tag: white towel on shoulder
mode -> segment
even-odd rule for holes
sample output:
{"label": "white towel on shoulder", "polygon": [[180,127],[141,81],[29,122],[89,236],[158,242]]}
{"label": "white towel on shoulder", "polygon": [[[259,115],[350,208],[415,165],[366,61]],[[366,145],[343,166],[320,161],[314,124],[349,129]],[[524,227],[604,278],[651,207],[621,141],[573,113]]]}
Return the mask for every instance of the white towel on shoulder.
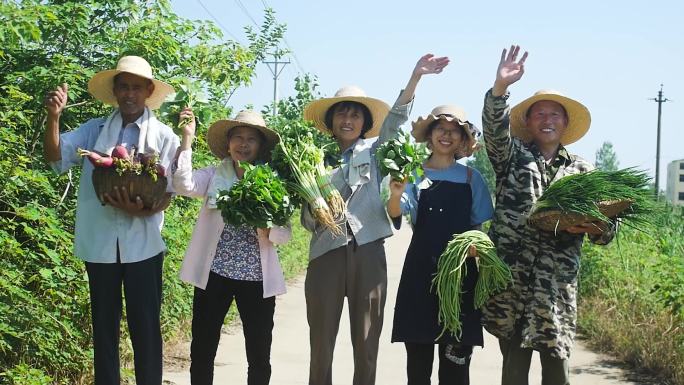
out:
{"label": "white towel on shoulder", "polygon": [[209,208],[216,209],[216,199],[219,192],[223,190],[228,191],[237,180],[237,178],[231,157],[225,157],[217,167],[212,181],[207,190],[207,207]]}
{"label": "white towel on shoulder", "polygon": [[[110,155],[115,147],[118,143],[120,132],[122,128],[122,116],[117,108],[107,118],[95,144],[94,149],[96,151]],[[159,131],[158,123],[153,113],[146,106],[142,116],[142,121],[140,127],[137,150],[138,153],[152,152],[159,153],[160,151],[157,145],[157,138]]]}

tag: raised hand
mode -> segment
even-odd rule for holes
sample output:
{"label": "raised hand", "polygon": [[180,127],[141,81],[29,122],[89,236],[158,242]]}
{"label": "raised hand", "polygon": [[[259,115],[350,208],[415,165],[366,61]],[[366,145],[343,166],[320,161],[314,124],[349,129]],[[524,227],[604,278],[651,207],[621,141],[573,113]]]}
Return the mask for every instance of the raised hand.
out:
{"label": "raised hand", "polygon": [[432,54],[426,54],[419,59],[414,69],[414,75],[418,75],[421,76],[427,74],[437,74],[441,73],[444,68],[449,64],[449,57],[436,57]]}
{"label": "raised hand", "polygon": [[64,83],[60,86],[59,86],[54,90],[47,93],[44,100],[44,103],[49,115],[51,115],[55,117],[59,116],[64,109],[67,103],[68,97],[67,95],[68,91],[68,85]]}
{"label": "raised hand", "polygon": [[399,181],[392,179],[391,179],[389,184],[390,192],[391,196],[396,196],[400,197],[403,193],[405,190],[407,182],[405,181]]}
{"label": "raised hand", "polygon": [[186,107],[179,113],[179,121],[189,123],[182,127],[182,132],[183,136],[187,136],[194,137],[196,130],[196,120],[194,116],[192,108]]}
{"label": "raised hand", "polygon": [[495,96],[503,95],[508,87],[519,80],[524,75],[524,64],[528,54],[526,50],[519,61],[517,59],[520,52],[520,47],[516,45],[512,45],[509,51],[503,49],[498,67],[493,90]]}
{"label": "raised hand", "polygon": [[182,133],[181,144],[178,151],[189,150],[193,140],[195,136],[196,128],[196,120],[193,113],[192,108],[186,107],[179,113],[179,122],[188,122],[182,128]]}
{"label": "raised hand", "polygon": [[404,90],[397,101],[397,105],[405,105],[413,99],[417,85],[422,76],[426,74],[439,74],[448,65],[449,61],[448,57],[436,57],[432,54],[426,54],[419,59],[412,73],[408,83],[404,88]]}

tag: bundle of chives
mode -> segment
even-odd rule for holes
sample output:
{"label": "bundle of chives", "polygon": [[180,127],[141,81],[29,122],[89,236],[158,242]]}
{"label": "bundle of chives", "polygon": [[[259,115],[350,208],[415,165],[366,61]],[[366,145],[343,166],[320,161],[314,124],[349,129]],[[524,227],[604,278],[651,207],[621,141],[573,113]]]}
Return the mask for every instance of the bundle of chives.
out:
{"label": "bundle of chives", "polygon": [[614,215],[620,222],[639,228],[645,225],[652,226],[653,222],[653,214],[655,206],[649,186],[650,179],[645,172],[630,168],[613,171],[594,170],[589,172],[571,175],[562,178],[547,188],[532,208],[530,217],[534,222],[535,214],[555,209],[565,215],[574,215],[590,217],[600,221],[607,222],[611,219],[601,211],[601,206],[608,202],[627,202],[626,209]]}

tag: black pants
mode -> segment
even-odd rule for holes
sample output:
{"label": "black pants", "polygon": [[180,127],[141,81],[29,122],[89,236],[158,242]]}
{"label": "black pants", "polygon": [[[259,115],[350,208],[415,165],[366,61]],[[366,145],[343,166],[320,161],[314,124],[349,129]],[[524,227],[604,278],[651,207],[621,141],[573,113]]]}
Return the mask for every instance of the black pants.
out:
{"label": "black pants", "polygon": [[275,304],[275,297],[263,298],[263,283],[259,281],[243,281],[226,278],[211,272],[205,290],[195,288],[193,303],[192,338],[191,349],[191,384],[196,385],[208,385],[213,383],[214,361],[219,342],[221,329],[226,315],[234,299],[242,322],[248,365],[248,385],[265,385],[269,383],[271,374],[270,355]]}
{"label": "black pants", "polygon": [[136,383],[142,385],[160,385],[162,381],[162,341],[160,329],[160,312],[162,297],[162,280],[163,252],[153,257],[137,263],[114,263],[110,264],[86,262],[86,268],[89,279],[94,347],[95,385],[120,385],[119,338],[120,323],[122,312],[122,282],[126,301],[127,321],[134,353]]}
{"label": "black pants", "polygon": [[[438,344],[439,368],[439,385],[469,385],[469,368],[473,347],[447,344]],[[434,355],[434,344],[405,343],[407,354],[407,369],[408,385],[430,385]]]}

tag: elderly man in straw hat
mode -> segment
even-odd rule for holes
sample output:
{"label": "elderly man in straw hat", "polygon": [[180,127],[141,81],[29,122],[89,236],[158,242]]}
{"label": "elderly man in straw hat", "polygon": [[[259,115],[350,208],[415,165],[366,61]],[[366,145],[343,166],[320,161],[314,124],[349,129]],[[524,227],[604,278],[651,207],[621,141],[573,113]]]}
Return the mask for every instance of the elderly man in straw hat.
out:
{"label": "elderly man in straw hat", "polygon": [[568,361],[575,334],[577,277],[584,234],[588,234],[591,241],[600,244],[607,244],[614,235],[613,227],[605,224],[585,223],[557,233],[540,231],[528,224],[525,218],[531,206],[549,185],[566,175],[591,171],[594,167],[584,159],[569,153],[565,146],[577,141],[589,130],[590,112],[582,104],[555,91],[540,91],[509,110],[507,88],[523,76],[527,52],[518,60],[520,47],[512,46],[509,51],[503,50],[494,85],[486,94],[483,111],[483,127],[487,152],[497,178],[496,207],[489,235],[496,245],[499,256],[510,266],[514,282],[504,291],[492,297],[483,310],[483,324],[489,332],[498,337],[503,358],[502,384],[527,384],[532,351],[538,351],[541,359],[543,384],[569,385]]}
{"label": "elderly man in straw hat", "polygon": [[[163,258],[166,247],[160,233],[163,222],[163,210],[169,203],[171,193],[151,208],[145,208],[140,198],[129,196],[125,187],[118,188],[115,196],[105,195],[108,205],[102,205],[96,196],[91,179],[93,164],[83,161],[76,151],[80,148],[110,154],[115,146],[122,145],[130,150],[134,145],[139,152],[157,152],[162,165],[168,169],[179,145],[179,140],[170,128],[157,120],[151,110],[158,108],[173,90],[171,86],[154,78],[149,63],[141,57],[125,56],[119,60],[116,69],[99,72],[88,82],[88,90],[97,99],[116,108],[108,117],[89,120],[74,131],[59,133],[60,115],[66,106],[68,86],[64,84],[46,95],[45,104],[48,113],[44,143],[46,159],[56,172],[64,172],[77,164],[82,167],[77,203],[75,235],[75,255],[85,261],[90,290],[94,347],[95,384],[120,384],[119,349],[119,326],[122,309],[122,282],[126,298],[127,319],[133,346],[137,384],[162,384],[162,343],[159,318],[162,295],[162,272]],[[167,191],[172,191],[169,177]]]}
{"label": "elderly man in straw hat", "polygon": [[[400,126],[408,119],[409,109],[418,82],[424,74],[440,73],[448,63],[448,57],[437,58],[429,54],[420,58],[413,71],[409,81],[392,108],[380,100],[368,97],[358,87],[346,87],[339,90],[334,97],[316,100],[305,108],[304,118],[313,121],[319,129],[335,138],[341,150],[342,165],[333,171],[332,182],[345,200],[347,208],[342,224],[342,235],[337,235],[317,224],[307,208],[302,209],[302,221],[305,227],[313,233],[310,244],[309,263],[305,283],[308,321],[310,328],[311,359],[309,385],[330,385],[332,381],[332,366],[333,354],[344,298],[348,299],[351,332],[354,354],[354,385],[371,385],[375,383],[376,362],[386,296],[387,277],[384,239],[393,234],[380,195],[380,182],[382,178],[378,170],[375,154],[378,145],[400,134]],[[369,140],[377,136],[377,140]]]}

